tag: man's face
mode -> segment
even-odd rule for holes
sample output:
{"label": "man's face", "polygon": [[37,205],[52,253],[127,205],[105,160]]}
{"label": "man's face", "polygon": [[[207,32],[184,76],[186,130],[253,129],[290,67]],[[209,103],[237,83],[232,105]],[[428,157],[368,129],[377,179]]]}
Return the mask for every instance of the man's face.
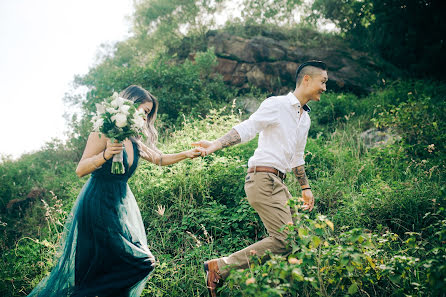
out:
{"label": "man's face", "polygon": [[319,72],[310,77],[308,84],[308,93],[310,100],[319,101],[320,101],[320,97],[322,93],[326,91],[326,84],[328,80],[328,76],[327,71],[323,70],[320,70]]}

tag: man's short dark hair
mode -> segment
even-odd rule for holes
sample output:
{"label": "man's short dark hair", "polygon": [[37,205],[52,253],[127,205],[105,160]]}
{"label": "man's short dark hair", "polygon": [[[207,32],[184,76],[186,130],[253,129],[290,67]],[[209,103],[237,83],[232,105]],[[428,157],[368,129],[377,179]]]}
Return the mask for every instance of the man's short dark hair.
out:
{"label": "man's short dark hair", "polygon": [[318,68],[322,70],[327,70],[327,66],[324,62],[315,60],[312,60],[304,62],[297,68],[295,78],[297,84],[299,77],[299,75],[305,67],[310,66]]}

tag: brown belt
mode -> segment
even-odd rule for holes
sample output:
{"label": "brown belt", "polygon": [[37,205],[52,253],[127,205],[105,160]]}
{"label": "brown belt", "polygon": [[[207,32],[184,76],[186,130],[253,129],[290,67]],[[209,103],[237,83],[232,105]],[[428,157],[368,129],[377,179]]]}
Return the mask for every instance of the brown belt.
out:
{"label": "brown belt", "polygon": [[277,176],[283,180],[285,180],[286,176],[286,174],[276,169],[276,168],[264,166],[257,166],[255,167],[251,167],[248,169],[248,173],[259,172],[267,172],[275,174]]}

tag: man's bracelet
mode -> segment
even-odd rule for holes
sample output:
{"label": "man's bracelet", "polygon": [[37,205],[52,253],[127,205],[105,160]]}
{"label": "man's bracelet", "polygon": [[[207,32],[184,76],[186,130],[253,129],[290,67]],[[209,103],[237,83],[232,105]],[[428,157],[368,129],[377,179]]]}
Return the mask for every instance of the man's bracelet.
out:
{"label": "man's bracelet", "polygon": [[104,160],[107,161],[108,161],[105,157],[105,150],[104,150],[102,155]]}
{"label": "man's bracelet", "polygon": [[311,190],[311,187],[305,187],[307,188],[303,188],[302,191],[307,190]]}

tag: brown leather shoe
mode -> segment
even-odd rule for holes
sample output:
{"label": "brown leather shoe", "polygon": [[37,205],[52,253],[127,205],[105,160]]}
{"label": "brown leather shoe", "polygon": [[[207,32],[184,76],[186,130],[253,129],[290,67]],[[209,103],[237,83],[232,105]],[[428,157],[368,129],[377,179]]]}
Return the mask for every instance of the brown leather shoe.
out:
{"label": "brown leather shoe", "polygon": [[211,260],[204,263],[204,270],[206,274],[206,283],[209,293],[210,297],[216,297],[217,295],[217,288],[221,286],[223,282],[221,275],[218,268],[217,260]]}

